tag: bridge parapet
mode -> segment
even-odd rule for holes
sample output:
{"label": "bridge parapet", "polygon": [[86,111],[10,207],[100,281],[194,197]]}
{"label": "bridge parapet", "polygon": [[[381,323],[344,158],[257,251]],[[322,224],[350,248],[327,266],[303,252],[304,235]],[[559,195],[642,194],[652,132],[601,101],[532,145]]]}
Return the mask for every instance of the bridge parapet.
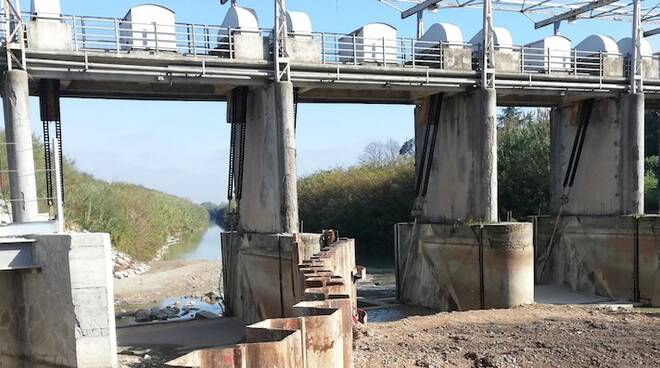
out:
{"label": "bridge parapet", "polygon": [[[271,58],[272,30],[248,30],[194,23],[153,24],[142,32],[123,32],[135,25],[124,19],[65,15],[58,19],[70,32],[70,39],[62,42],[70,50],[48,47],[52,42],[37,42],[31,26],[26,29],[28,69],[35,79],[83,80],[87,83],[100,80],[144,83],[145,78],[174,82],[178,85],[189,83],[231,86],[265,84],[274,78]],[[395,88],[406,91],[422,89],[464,91],[478,85],[480,66],[472,61],[480,59],[480,47],[469,43],[419,40],[412,38],[378,38],[326,32],[314,32],[302,34],[290,33],[289,47],[292,83],[301,88],[334,89],[356,85],[371,89]],[[512,46],[495,50],[498,89],[522,89],[544,93],[548,91],[618,92],[626,90],[628,82],[624,55],[616,53],[583,51],[572,48],[560,55],[533,44],[524,46]],[[648,55],[644,60],[645,86],[648,92],[660,91],[660,58]],[[80,86],[75,95],[93,96],[99,86]],[[206,92],[203,100],[224,95],[226,89],[218,91],[214,93]],[[403,102],[411,102],[419,98],[411,93]],[[25,19],[40,19],[36,14],[24,14]],[[364,45],[372,45],[367,57]],[[104,95],[121,94],[107,90]],[[67,96],[66,86],[61,92]],[[164,93],[152,92],[159,96]]]}

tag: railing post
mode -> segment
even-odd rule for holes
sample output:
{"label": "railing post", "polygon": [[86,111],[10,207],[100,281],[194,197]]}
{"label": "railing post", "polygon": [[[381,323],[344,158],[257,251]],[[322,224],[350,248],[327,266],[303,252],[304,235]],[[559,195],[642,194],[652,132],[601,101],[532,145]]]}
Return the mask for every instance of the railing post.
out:
{"label": "railing post", "polygon": [[415,41],[412,37],[411,39],[411,43],[412,63],[412,67],[415,68],[416,66],[416,54],[415,45]]}
{"label": "railing post", "polygon": [[551,64],[551,59],[550,54],[551,50],[548,48],[546,49],[547,63],[547,74],[551,74],[552,67]]}
{"label": "railing post", "polygon": [[603,52],[601,51],[599,51],[599,76],[602,78],[604,75],[604,61]]}
{"label": "railing post", "polygon": [[325,41],[325,34],[323,31],[321,34],[321,63],[324,64],[326,63],[326,59]]}
{"label": "railing post", "polygon": [[232,30],[229,26],[227,29],[228,41],[229,57],[230,59],[234,59],[234,44],[233,39]]}
{"label": "railing post", "polygon": [[120,52],[120,36],[119,25],[119,21],[118,19],[114,19],[115,38],[116,48],[116,53],[119,54]]}
{"label": "railing post", "polygon": [[387,58],[386,52],[385,44],[386,46],[386,44],[384,36],[382,39],[382,47],[383,63],[384,67],[387,63],[386,56]]}
{"label": "railing post", "polygon": [[157,22],[153,22],[154,30],[154,38],[156,54],[160,53],[159,52],[158,32]]}
{"label": "railing post", "polygon": [[575,49],[573,49],[573,63],[574,75],[578,75],[577,55],[577,50]]}
{"label": "railing post", "polygon": [[525,46],[521,46],[521,73],[525,74]]}
{"label": "railing post", "polygon": [[206,52],[207,54],[210,53],[211,48],[210,41],[210,32],[207,24],[204,27],[204,39]]}
{"label": "railing post", "polygon": [[80,21],[81,25],[82,41],[82,48],[85,49],[86,49],[87,34],[86,29],[86,24],[84,16]]}
{"label": "railing post", "polygon": [[79,51],[78,39],[77,34],[77,25],[76,27],[77,22],[77,18],[75,15],[71,18],[73,19],[72,21],[73,35],[74,45],[75,51]]}
{"label": "railing post", "polygon": [[192,49],[193,55],[197,55],[196,40],[195,34],[196,30],[195,28],[195,24],[192,24],[191,27],[191,31]]}
{"label": "railing post", "polygon": [[[353,34],[353,55],[354,65],[357,65],[357,43],[356,45],[357,38],[355,34]],[[364,54],[363,55],[364,57]]]}

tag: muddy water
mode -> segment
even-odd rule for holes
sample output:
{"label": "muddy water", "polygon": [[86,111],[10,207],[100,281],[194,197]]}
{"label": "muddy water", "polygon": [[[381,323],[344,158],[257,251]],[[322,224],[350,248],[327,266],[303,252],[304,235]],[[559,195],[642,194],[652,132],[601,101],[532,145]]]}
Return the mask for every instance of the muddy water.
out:
{"label": "muddy water", "polygon": [[213,225],[207,229],[204,233],[182,239],[182,242],[170,246],[168,253],[164,256],[164,260],[221,260],[220,234],[224,230],[218,226]]}

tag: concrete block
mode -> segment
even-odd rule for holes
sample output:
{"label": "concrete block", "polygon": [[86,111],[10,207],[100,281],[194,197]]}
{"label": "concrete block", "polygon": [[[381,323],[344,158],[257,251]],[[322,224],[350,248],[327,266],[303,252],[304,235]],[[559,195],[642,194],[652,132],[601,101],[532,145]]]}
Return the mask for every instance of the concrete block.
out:
{"label": "concrete block", "polygon": [[27,23],[28,30],[27,35],[29,48],[33,50],[44,51],[69,51],[73,50],[72,43],[72,37],[71,26],[59,20],[41,20],[32,20]]}
{"label": "concrete block", "polygon": [[521,54],[519,51],[507,50],[495,50],[494,56],[495,66],[496,72],[503,73],[521,73]]}
{"label": "concrete block", "polygon": [[322,61],[322,48],[320,39],[308,38],[287,38],[287,49],[289,56],[290,63],[309,64],[320,64]]}
{"label": "concrete block", "polygon": [[[482,307],[487,308],[506,308],[534,302],[534,262],[531,224],[523,223],[475,225],[454,225],[433,223],[415,224],[398,224],[396,232],[397,276],[398,291],[402,302],[445,311],[478,309]],[[480,275],[483,271],[483,285]],[[480,257],[480,246],[483,253]]]}
{"label": "concrete block", "polygon": [[[561,220],[554,245],[541,282],[554,285],[566,285],[575,290],[612,299],[634,300],[635,278],[639,280],[639,295],[642,302],[648,302],[655,306],[660,305],[660,242],[660,235],[657,231],[660,221],[659,216],[567,216]],[[536,242],[546,243],[550,235],[554,218],[544,218],[539,220]],[[635,246],[639,246],[639,267],[637,275],[635,269]],[[541,254],[536,255],[540,260]]]}
{"label": "concrete block", "polygon": [[[0,330],[0,339],[3,343],[3,359],[13,366],[27,366],[90,367],[116,367],[116,343],[114,317],[114,306],[112,297],[110,259],[110,240],[108,235],[86,234],[34,236],[34,261],[41,268],[40,272],[13,274],[11,278],[0,275],[0,286],[10,298],[0,298],[0,320],[14,330]],[[92,261],[92,257],[99,257],[103,262]],[[6,313],[10,306],[14,312]],[[90,262],[97,267],[89,267]],[[82,282],[87,277],[90,282]]]}
{"label": "concrete block", "polygon": [[[270,60],[269,49],[269,39],[258,34],[254,33],[236,33],[232,35],[232,45],[233,47],[231,53],[233,59],[245,61],[266,61]],[[228,58],[230,53],[227,51],[219,53],[220,57]],[[224,48],[230,43],[225,39],[220,41]]]}

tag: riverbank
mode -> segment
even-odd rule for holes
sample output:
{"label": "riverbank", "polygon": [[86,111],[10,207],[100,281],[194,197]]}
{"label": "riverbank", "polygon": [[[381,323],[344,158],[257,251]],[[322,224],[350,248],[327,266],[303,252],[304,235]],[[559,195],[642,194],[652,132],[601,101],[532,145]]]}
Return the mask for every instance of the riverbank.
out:
{"label": "riverbank", "polygon": [[146,307],[159,305],[162,300],[172,298],[177,298],[185,296],[201,296],[211,292],[218,292],[221,279],[221,265],[219,260],[174,260],[172,261],[160,261],[152,263],[149,271],[143,274],[120,280],[114,279],[114,293],[117,312],[124,310],[133,310]]}
{"label": "riverbank", "polygon": [[428,316],[413,316],[392,322],[367,324],[360,329],[355,343],[354,362],[356,368],[401,367],[585,367],[600,366],[604,367],[655,366],[660,358],[660,327],[657,314],[645,314],[627,310],[579,306],[530,305],[507,310],[490,310],[433,314]]}

